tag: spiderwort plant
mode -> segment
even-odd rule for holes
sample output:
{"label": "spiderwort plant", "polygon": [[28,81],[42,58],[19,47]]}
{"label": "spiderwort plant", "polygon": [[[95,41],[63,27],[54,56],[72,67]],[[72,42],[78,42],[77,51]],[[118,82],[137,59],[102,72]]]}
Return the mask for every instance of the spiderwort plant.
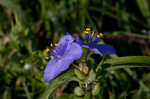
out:
{"label": "spiderwort plant", "polygon": [[84,30],[85,37],[84,41],[80,40],[79,37],[76,37],[77,44],[78,42],[80,45],[81,46],[89,49],[96,53],[100,54],[102,56],[103,55],[107,55],[115,53],[115,49],[110,45],[102,44],[97,44],[100,40],[101,42],[101,38],[104,36],[102,35],[104,34],[100,33],[96,35],[93,31],[92,33],[90,28],[86,28],[85,32]]}
{"label": "spiderwort plant", "polygon": [[50,46],[52,47],[45,50],[50,53],[49,58],[50,60],[46,67],[44,71],[44,78],[46,82],[48,82],[52,80],[58,75],[62,72],[69,68],[70,64],[72,64],[73,61],[79,59],[82,55],[82,50],[79,44],[78,44],[74,42],[74,38],[69,34],[68,34],[64,36],[63,36],[59,42],[58,44],[53,44],[55,45],[51,44]]}

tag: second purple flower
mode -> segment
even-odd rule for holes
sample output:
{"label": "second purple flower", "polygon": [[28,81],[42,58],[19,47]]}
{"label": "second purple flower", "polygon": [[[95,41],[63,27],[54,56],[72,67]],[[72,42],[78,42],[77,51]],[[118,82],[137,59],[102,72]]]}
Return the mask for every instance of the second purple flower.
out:
{"label": "second purple flower", "polygon": [[105,44],[97,44],[100,40],[101,42],[101,38],[103,35],[104,34],[100,33],[96,35],[93,31],[92,33],[90,28],[86,28],[85,32],[84,30],[85,35],[85,39],[83,41],[79,39],[81,38],[77,37],[76,36],[76,41],[79,45],[80,43],[80,46],[87,48],[88,48],[94,52],[100,54],[101,56],[104,55],[114,54],[115,52],[115,50],[113,46]]}

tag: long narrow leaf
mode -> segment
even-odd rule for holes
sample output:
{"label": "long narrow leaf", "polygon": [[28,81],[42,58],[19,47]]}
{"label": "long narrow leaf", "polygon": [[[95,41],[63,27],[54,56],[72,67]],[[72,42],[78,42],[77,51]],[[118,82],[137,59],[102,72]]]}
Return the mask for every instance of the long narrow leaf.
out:
{"label": "long narrow leaf", "polygon": [[141,13],[142,13],[144,17],[148,17],[150,14],[149,9],[148,0],[136,0],[138,6],[141,11]]}
{"label": "long narrow leaf", "polygon": [[23,23],[23,24],[27,23],[27,19],[26,19],[25,15],[20,7],[12,0],[0,0],[0,4],[1,4],[15,13]]}
{"label": "long narrow leaf", "polygon": [[107,60],[103,63],[106,64],[111,64],[112,66],[115,65],[122,65],[129,64],[142,65],[142,66],[145,65],[150,66],[150,56],[129,56],[125,57],[120,57],[112,59]]}
{"label": "long narrow leaf", "polygon": [[148,1],[150,0],[136,0],[138,6],[142,14],[147,20],[148,24],[150,24],[150,20],[149,15],[150,17],[150,13],[149,9],[150,11],[149,6],[149,2]]}
{"label": "long narrow leaf", "polygon": [[50,82],[48,87],[46,91],[38,98],[41,99],[48,99],[49,97],[55,90],[57,88],[62,84],[65,82],[67,82],[73,80],[74,76],[73,78],[74,73],[72,69],[69,70],[63,74],[58,77],[54,80]]}

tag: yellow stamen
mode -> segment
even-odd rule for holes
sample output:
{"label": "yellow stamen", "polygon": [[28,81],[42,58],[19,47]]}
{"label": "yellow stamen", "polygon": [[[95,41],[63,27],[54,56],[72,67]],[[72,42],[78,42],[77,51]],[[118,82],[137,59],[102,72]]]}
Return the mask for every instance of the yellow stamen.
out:
{"label": "yellow stamen", "polygon": [[46,48],[45,51],[48,52],[49,52],[49,48]]}
{"label": "yellow stamen", "polygon": [[50,47],[53,47],[53,44],[51,42]]}
{"label": "yellow stamen", "polygon": [[46,57],[44,58],[48,60],[49,58],[50,57]]}
{"label": "yellow stamen", "polygon": [[88,31],[84,31],[85,35],[86,34],[90,33]]}
{"label": "yellow stamen", "polygon": [[99,37],[101,36],[97,35],[98,38],[101,38]]}
{"label": "yellow stamen", "polygon": [[56,52],[56,50],[53,50],[53,52]]}
{"label": "yellow stamen", "polygon": [[103,36],[102,32],[101,34],[100,32],[97,36],[98,38],[102,38]]}
{"label": "yellow stamen", "polygon": [[55,57],[54,56],[50,56],[51,60]]}
{"label": "yellow stamen", "polygon": [[103,37],[103,34],[101,33],[99,33],[100,38]]}
{"label": "yellow stamen", "polygon": [[58,43],[53,44],[56,46],[58,46]]}
{"label": "yellow stamen", "polygon": [[90,31],[92,29],[90,28],[86,28],[86,31]]}

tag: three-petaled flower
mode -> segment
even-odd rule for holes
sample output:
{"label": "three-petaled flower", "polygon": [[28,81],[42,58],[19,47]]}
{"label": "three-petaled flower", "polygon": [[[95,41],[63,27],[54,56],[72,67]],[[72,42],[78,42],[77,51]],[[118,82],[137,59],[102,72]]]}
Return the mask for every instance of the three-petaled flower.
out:
{"label": "three-petaled flower", "polygon": [[115,49],[110,45],[104,44],[96,44],[102,39],[100,38],[104,35],[101,33],[100,33],[97,35],[96,36],[94,32],[93,31],[92,33],[90,28],[86,28],[85,32],[84,30],[85,36],[85,40],[86,42],[80,40],[79,37],[76,37],[76,41],[79,45],[80,43],[80,46],[87,48],[88,48],[94,52],[99,54],[102,55],[106,55],[115,53]]}
{"label": "three-petaled flower", "polygon": [[45,50],[51,54],[49,56],[50,60],[46,67],[44,71],[44,78],[47,82],[52,80],[58,75],[62,72],[69,68],[73,61],[79,59],[82,55],[82,47],[88,48],[94,52],[100,54],[100,55],[111,54],[115,53],[115,49],[110,45],[102,44],[96,44],[100,41],[103,34],[101,33],[97,35],[94,34],[94,32],[91,32],[90,28],[86,28],[85,35],[86,36],[85,39],[86,42],[83,41],[78,37],[75,38],[69,34],[66,35],[61,38],[58,44],[54,44],[55,46],[53,47],[52,43],[50,46],[54,48],[49,49]]}
{"label": "three-petaled flower", "polygon": [[59,45],[55,44],[57,46],[53,47],[50,51],[49,49],[46,51],[49,51],[51,55],[49,56],[50,60],[46,67],[44,71],[44,78],[46,82],[47,80],[47,82],[52,80],[58,75],[62,72],[69,68],[70,64],[72,64],[73,61],[79,59],[82,55],[82,50],[79,44],[78,44],[74,42],[74,38],[70,35],[68,34],[64,36],[63,36],[59,42],[58,44]]}

